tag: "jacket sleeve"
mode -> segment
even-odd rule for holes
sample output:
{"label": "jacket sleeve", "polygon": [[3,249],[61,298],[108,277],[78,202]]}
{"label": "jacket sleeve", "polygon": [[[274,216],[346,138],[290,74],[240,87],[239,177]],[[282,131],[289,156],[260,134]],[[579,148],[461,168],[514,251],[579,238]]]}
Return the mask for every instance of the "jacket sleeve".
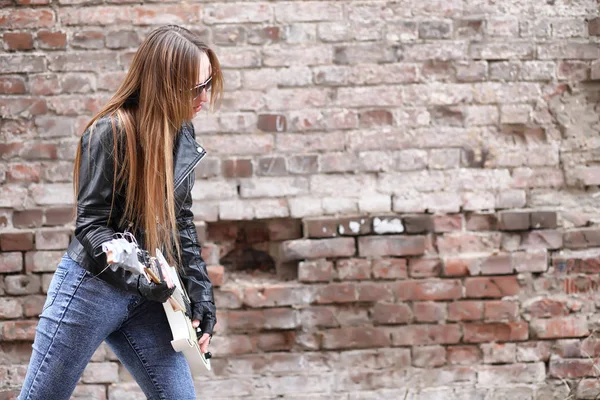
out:
{"label": "jacket sleeve", "polygon": [[107,264],[106,256],[102,249],[102,243],[113,239],[114,232],[112,220],[122,216],[111,213],[114,177],[114,149],[113,122],[108,118],[102,118],[90,129],[85,132],[81,139],[81,152],[79,168],[79,186],[77,196],[77,212],[75,236],[96,265],[96,270],[93,274],[111,275],[109,279],[118,286],[130,292],[139,294],[137,289],[138,277],[121,268],[106,268]]}
{"label": "jacket sleeve", "polygon": [[194,216],[191,209],[192,205],[191,190],[195,180],[193,171],[188,178],[190,180],[188,192],[177,217],[177,222],[179,233],[181,250],[183,273],[180,275],[192,304],[204,301],[214,302],[213,286],[208,275],[206,264],[201,255],[201,250],[194,221]]}

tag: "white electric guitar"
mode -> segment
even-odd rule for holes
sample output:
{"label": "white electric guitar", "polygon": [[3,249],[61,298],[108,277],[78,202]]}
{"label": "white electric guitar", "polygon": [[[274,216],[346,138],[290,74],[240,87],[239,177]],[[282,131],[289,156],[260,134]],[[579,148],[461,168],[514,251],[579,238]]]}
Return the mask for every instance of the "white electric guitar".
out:
{"label": "white electric guitar", "polygon": [[138,258],[138,252],[142,252],[133,238],[133,242],[121,237],[102,244],[109,264],[116,265],[133,273],[142,275],[156,283],[160,283],[160,279],[156,269],[160,268],[168,287],[171,288],[175,285],[175,290],[172,295],[163,305],[171,330],[173,337],[171,344],[174,350],[184,354],[193,375],[206,370],[211,370],[210,352],[203,354],[198,343],[198,334],[201,333],[200,328],[194,328],[192,324],[190,300],[175,267],[170,266],[159,249],[156,249],[156,257],[150,257],[150,266],[143,265]]}

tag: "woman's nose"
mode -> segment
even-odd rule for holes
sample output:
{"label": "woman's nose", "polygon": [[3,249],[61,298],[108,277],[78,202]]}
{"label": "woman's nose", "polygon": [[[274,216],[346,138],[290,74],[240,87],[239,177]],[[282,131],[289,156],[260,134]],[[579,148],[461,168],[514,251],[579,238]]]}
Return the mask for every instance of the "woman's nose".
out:
{"label": "woman's nose", "polygon": [[208,99],[208,92],[205,88],[201,93],[200,98],[202,102],[206,102]]}

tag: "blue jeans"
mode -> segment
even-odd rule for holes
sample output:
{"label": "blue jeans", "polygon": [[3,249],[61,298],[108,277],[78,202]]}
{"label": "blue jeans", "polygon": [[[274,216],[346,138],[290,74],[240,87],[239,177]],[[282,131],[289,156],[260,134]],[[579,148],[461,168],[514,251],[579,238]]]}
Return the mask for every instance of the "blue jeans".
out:
{"label": "blue jeans", "polygon": [[192,376],[183,354],[174,351],[170,343],[172,336],[162,305],[122,291],[93,276],[65,254],[59,264],[50,284],[33,345],[33,351],[19,400],[54,400],[69,399],[90,358],[104,340],[136,380],[148,399],[168,399],[187,400],[196,399]]}

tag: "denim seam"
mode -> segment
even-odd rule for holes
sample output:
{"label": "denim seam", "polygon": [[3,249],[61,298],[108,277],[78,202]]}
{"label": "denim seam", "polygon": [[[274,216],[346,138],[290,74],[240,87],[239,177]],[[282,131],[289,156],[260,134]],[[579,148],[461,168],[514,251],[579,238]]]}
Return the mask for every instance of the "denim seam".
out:
{"label": "denim seam", "polygon": [[59,293],[63,283],[67,276],[69,271],[65,270],[63,274],[61,271],[61,276],[58,278],[60,279],[56,288],[48,305],[44,306],[41,313],[40,314],[53,305],[55,300]]}
{"label": "denim seam", "polygon": [[153,384],[156,391],[157,391],[158,395],[161,400],[166,400],[166,397],[163,391],[151,372],[145,359],[135,344],[134,340],[122,329],[118,330],[123,334],[125,338],[130,345],[133,350],[140,361],[148,377]]}
{"label": "denim seam", "polygon": [[85,273],[80,273],[80,276],[74,290],[70,295],[68,302],[60,317],[57,327],[52,336],[51,342],[47,349],[41,362],[40,362],[29,389],[24,400],[28,399],[35,393],[35,389],[38,383],[38,375],[43,366],[47,362],[48,356],[55,342],[56,336],[61,326],[66,313],[71,303],[83,280]]}

